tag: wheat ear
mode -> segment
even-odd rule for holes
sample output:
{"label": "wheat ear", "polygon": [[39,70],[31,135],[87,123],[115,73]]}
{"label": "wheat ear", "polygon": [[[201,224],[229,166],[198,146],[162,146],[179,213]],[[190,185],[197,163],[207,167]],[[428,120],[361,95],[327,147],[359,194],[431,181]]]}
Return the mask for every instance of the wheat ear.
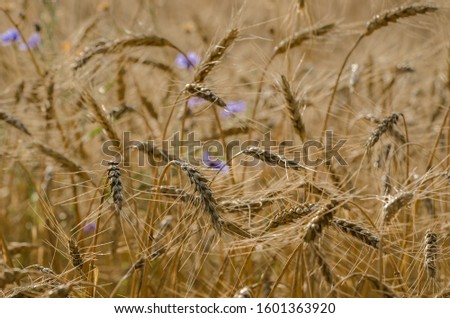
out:
{"label": "wheat ear", "polygon": [[80,165],[59,152],[49,147],[38,142],[34,142],[33,145],[37,147],[39,151],[48,156],[53,158],[68,170],[72,172],[74,172],[78,174],[84,179],[88,181],[92,180],[89,176]]}
{"label": "wheat ear", "polygon": [[229,212],[245,212],[256,213],[262,209],[266,206],[271,204],[275,199],[265,197],[267,198],[260,198],[249,200],[251,199],[246,199],[224,200],[219,202],[220,206],[220,209]]}
{"label": "wheat ear", "polygon": [[119,142],[120,140],[118,136],[113,128],[104,111],[97,103],[93,96],[86,90],[84,90],[83,93],[82,98],[86,101],[93,111],[95,115],[95,117],[97,121],[102,127],[106,132],[107,135],[109,139],[115,142]]}
{"label": "wheat ear", "polygon": [[247,286],[246,286],[238,291],[233,297],[234,298],[254,298],[252,297],[251,288]]}
{"label": "wheat ear", "polygon": [[173,186],[166,186],[162,185],[158,187],[153,187],[149,189],[151,193],[159,193],[168,197],[176,200],[180,200],[184,202],[192,202],[195,204],[200,203],[199,198],[198,196],[188,193],[183,189],[177,188]]}
{"label": "wheat ear", "polygon": [[338,73],[336,81],[334,85],[329,104],[325,113],[325,117],[322,130],[323,134],[326,131],[329,117],[331,112],[331,110],[336,94],[340,78],[347,63],[351,55],[365,37],[371,35],[375,31],[384,27],[391,23],[397,22],[398,18],[404,18],[436,11],[437,7],[430,5],[412,5],[407,7],[402,6],[385,12],[375,16],[367,22],[365,31],[361,34],[345,58]]}
{"label": "wheat ear", "polygon": [[306,229],[304,236],[304,241],[309,243],[314,241],[318,235],[320,235],[325,227],[329,225],[333,218],[334,209],[338,206],[336,201],[332,201],[319,209],[317,213],[318,215],[315,217],[307,224]]}
{"label": "wheat ear", "polygon": [[297,161],[285,158],[284,156],[256,147],[251,146],[245,149],[234,156],[241,154],[245,154],[264,162],[270,165],[274,165],[285,168],[289,169],[298,170],[313,170],[301,164]]}
{"label": "wheat ear", "polygon": [[176,165],[187,175],[190,182],[194,187],[197,193],[198,192],[205,211],[209,216],[212,224],[217,233],[221,235],[222,229],[222,224],[220,216],[217,210],[217,203],[215,199],[212,191],[208,185],[208,181],[198,170],[188,163],[184,161],[179,160],[175,160],[170,162]]}
{"label": "wheat ear", "polygon": [[383,208],[384,222],[387,223],[397,214],[399,210],[410,203],[414,197],[414,194],[411,192],[400,192],[400,193],[393,197],[391,197],[389,201],[385,204]]}
{"label": "wheat ear", "polygon": [[72,65],[72,69],[76,70],[80,68],[86,64],[89,60],[95,56],[100,54],[113,53],[120,53],[124,49],[128,47],[153,46],[156,47],[169,47],[174,49],[184,55],[187,61],[190,61],[183,52],[177,47],[168,40],[162,37],[154,35],[134,35],[122,39],[118,39],[114,41],[108,42],[101,41],[95,44],[90,47],[85,48],[82,54],[78,57],[77,57]]}
{"label": "wheat ear", "polygon": [[394,130],[393,129],[393,128],[398,121],[401,115],[400,113],[394,113],[387,117],[374,129],[366,143],[366,148],[368,151],[377,143],[381,136],[385,134],[386,132]]}
{"label": "wheat ear", "polygon": [[82,273],[83,271],[83,264],[84,262],[79,250],[78,244],[75,239],[70,239],[68,243],[69,254],[70,254],[72,261],[72,265],[76,268]]}
{"label": "wheat ear", "polygon": [[223,56],[228,48],[232,45],[237,38],[239,34],[239,30],[236,28],[231,28],[227,33],[221,40],[221,41],[212,48],[198,67],[194,76],[194,82],[198,83],[203,82],[212,69],[215,67]]}
{"label": "wheat ear", "polygon": [[335,23],[330,23],[328,24],[320,25],[306,30],[297,32],[287,38],[286,38],[281,41],[274,47],[272,55],[272,59],[277,55],[281,54],[285,52],[289,49],[291,49],[301,45],[305,41],[317,37],[322,36],[328,33],[335,28]]}
{"label": "wheat ear", "polygon": [[425,5],[419,4],[417,5],[405,6],[401,6],[397,8],[390,10],[378,15],[374,16],[371,20],[367,22],[366,27],[365,36],[370,36],[373,32],[386,26],[390,23],[394,23],[401,18],[405,18],[417,15],[436,11],[437,7],[430,5]]}
{"label": "wheat ear", "polygon": [[185,86],[184,91],[184,92],[193,96],[198,97],[217,105],[218,106],[224,108],[226,107],[226,103],[224,102],[222,98],[221,98],[210,89],[202,85],[195,83],[190,83]]}
{"label": "wheat ear", "polygon": [[433,279],[436,278],[437,272],[437,268],[436,261],[438,252],[437,241],[437,234],[430,230],[427,230],[425,237],[425,252],[424,250],[425,257],[424,262],[427,272],[428,276]]}
{"label": "wheat ear", "polygon": [[296,132],[303,142],[306,138],[306,133],[304,121],[303,122],[301,111],[301,104],[302,104],[301,100],[297,100],[291,90],[290,85],[285,76],[283,74],[281,77],[282,82],[281,86],[288,110],[290,115],[291,121]]}
{"label": "wheat ear", "polygon": [[156,120],[158,120],[158,113],[155,108],[154,104],[144,95],[137,80],[134,80],[135,86],[141,105],[143,105],[150,115],[150,116]]}
{"label": "wheat ear", "polygon": [[115,208],[115,211],[119,216],[122,211],[123,203],[123,188],[121,178],[121,174],[120,169],[117,162],[113,161],[109,161],[109,167],[107,173],[111,191]]}
{"label": "wheat ear", "polygon": [[293,222],[298,219],[302,218],[315,212],[319,207],[319,205],[315,203],[307,203],[285,210],[284,210],[277,213],[270,222],[266,229],[266,230],[274,228]]}
{"label": "wheat ear", "polygon": [[335,23],[329,23],[331,24],[320,25],[304,31],[300,31],[295,33],[291,36],[283,40],[277,45],[274,47],[272,55],[268,62],[264,68],[259,81],[257,92],[254,105],[251,120],[255,120],[260,97],[266,73],[270,65],[277,55],[286,52],[289,48],[293,48],[301,45],[305,41],[309,39],[327,34],[330,31],[335,27]]}
{"label": "wheat ear", "polygon": [[356,238],[367,245],[372,247],[376,249],[380,248],[380,238],[374,234],[370,232],[370,230],[362,226],[350,221],[342,219],[335,218],[332,222],[337,228],[346,233]]}
{"label": "wheat ear", "polygon": [[13,116],[4,112],[0,111],[0,120],[2,120],[24,133],[30,136],[31,136],[31,134],[25,126],[20,120]]}

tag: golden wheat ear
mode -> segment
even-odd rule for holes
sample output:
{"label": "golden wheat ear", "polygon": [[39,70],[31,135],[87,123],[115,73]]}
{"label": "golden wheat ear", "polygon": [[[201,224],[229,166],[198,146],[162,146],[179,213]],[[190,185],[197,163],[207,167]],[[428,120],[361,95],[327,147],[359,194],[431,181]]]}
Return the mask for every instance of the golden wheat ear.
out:
{"label": "golden wheat ear", "polygon": [[225,53],[228,49],[235,41],[238,37],[240,31],[236,28],[231,28],[227,33],[217,44],[213,46],[211,50],[210,50],[197,68],[196,72],[194,75],[194,82],[199,83],[203,82],[207,76],[212,70],[220,61],[223,57]]}
{"label": "golden wheat ear", "polygon": [[306,140],[306,131],[305,124],[302,117],[301,109],[305,104],[303,99],[297,99],[291,90],[290,85],[285,76],[283,74],[281,77],[282,83],[281,81],[281,86],[286,103],[287,108],[289,112],[290,118],[295,131],[303,142]]}
{"label": "golden wheat ear", "polygon": [[130,36],[112,41],[100,41],[89,47],[86,47],[80,56],[75,59],[72,65],[72,69],[76,71],[88,63],[94,56],[115,53],[121,53],[124,49],[132,47],[170,47],[183,54],[187,61],[191,63],[187,56],[176,46],[172,42],[165,38],[155,35],[130,35]]}
{"label": "golden wheat ear", "polygon": [[391,221],[403,207],[407,206],[413,199],[414,197],[414,193],[410,192],[401,192],[395,196],[390,198],[388,202],[383,206],[383,219],[385,223],[387,223]]}
{"label": "golden wheat ear", "polygon": [[201,201],[205,211],[209,216],[213,227],[219,235],[221,234],[223,225],[222,226],[221,218],[218,212],[217,207],[217,203],[212,191],[208,184],[209,181],[194,167],[190,164],[184,161],[175,160],[171,162],[180,168],[187,176],[191,184],[194,185],[195,190],[200,196]]}
{"label": "golden wheat ear", "polygon": [[367,22],[365,31],[360,35],[344,59],[334,85],[329,103],[326,111],[322,129],[322,134],[326,131],[331,110],[336,95],[338,84],[344,69],[352,53],[353,53],[364,38],[369,36],[377,30],[387,26],[390,23],[395,23],[399,19],[436,11],[438,7],[431,5],[420,5],[403,6],[390,10],[374,16],[372,19]]}
{"label": "golden wheat ear", "polygon": [[185,86],[184,91],[186,93],[193,96],[203,99],[212,103],[222,108],[226,108],[226,104],[223,99],[219,97],[219,96],[206,86],[195,83],[190,83]]}
{"label": "golden wheat ear", "polygon": [[365,244],[376,249],[380,248],[380,239],[377,235],[373,234],[370,230],[360,225],[355,223],[348,220],[335,218],[331,223],[343,232],[359,240]]}
{"label": "golden wheat ear", "polygon": [[31,134],[24,124],[18,119],[15,117],[11,115],[4,112],[0,111],[0,120],[2,120],[24,133],[30,136],[31,136]]}

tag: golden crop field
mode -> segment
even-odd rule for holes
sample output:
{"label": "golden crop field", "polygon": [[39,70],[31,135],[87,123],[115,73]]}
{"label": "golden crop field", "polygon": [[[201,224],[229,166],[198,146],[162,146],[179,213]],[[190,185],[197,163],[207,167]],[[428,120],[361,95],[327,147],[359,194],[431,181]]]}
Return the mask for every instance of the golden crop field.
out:
{"label": "golden crop field", "polygon": [[0,0],[0,297],[446,297],[450,296],[450,2],[444,0],[422,1],[402,0],[320,0],[174,1],[152,0],[118,1]]}

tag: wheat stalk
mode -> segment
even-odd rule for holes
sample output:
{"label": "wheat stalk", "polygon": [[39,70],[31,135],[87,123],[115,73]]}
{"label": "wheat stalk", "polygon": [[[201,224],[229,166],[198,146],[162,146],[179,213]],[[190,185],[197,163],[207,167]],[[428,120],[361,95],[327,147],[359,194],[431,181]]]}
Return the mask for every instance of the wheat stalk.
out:
{"label": "wheat stalk", "polygon": [[125,63],[125,59],[122,55],[118,60],[117,65],[118,63],[117,82],[117,88],[116,93],[117,91],[117,97],[119,104],[123,104],[125,103],[126,93],[126,85],[125,78],[126,72]]}
{"label": "wheat stalk", "polygon": [[386,284],[382,281],[380,281],[377,277],[367,274],[363,274],[361,275],[360,275],[362,279],[366,279],[376,287],[379,291],[383,293],[384,297],[389,298],[396,298],[398,297],[391,287]]}
{"label": "wheat stalk", "polygon": [[253,237],[251,233],[237,224],[228,220],[220,219],[219,220],[223,231],[234,236],[237,236],[241,238],[245,238],[249,239]]}
{"label": "wheat stalk", "polygon": [[150,115],[150,116],[156,120],[158,120],[158,113],[155,108],[154,104],[143,94],[139,84],[138,81],[135,80],[135,86],[141,105],[143,105]]}
{"label": "wheat stalk", "polygon": [[176,77],[177,75],[173,69],[168,65],[163,63],[148,59],[144,59],[131,56],[126,58],[127,63],[140,64],[153,67],[162,71],[166,73],[172,77]]}
{"label": "wheat stalk", "polygon": [[[222,130],[222,135],[226,137],[229,136],[237,135],[241,134],[245,134],[249,132],[250,128],[248,125],[244,125],[244,126],[233,127],[227,128]],[[204,139],[209,140],[216,140],[220,138],[221,137],[220,134],[216,133],[211,133],[213,134],[209,135]]]}
{"label": "wheat stalk", "polygon": [[156,163],[162,163],[166,164],[173,160],[177,160],[178,159],[174,154],[170,154],[166,149],[160,149],[159,147],[155,146],[153,142],[151,141],[150,141],[146,143],[142,142],[140,142],[136,145],[137,144],[128,145],[127,144],[126,149],[132,148],[136,148],[138,150],[146,153],[149,157],[150,163],[155,163],[155,159],[160,160]]}
{"label": "wheat stalk", "polygon": [[198,196],[193,195],[188,193],[183,189],[177,188],[173,186],[166,186],[162,185],[158,187],[154,187],[150,188],[150,192],[155,193],[159,193],[178,200],[179,199],[183,201],[184,202],[195,202],[199,200]]}
{"label": "wheat stalk", "polygon": [[327,262],[324,255],[320,252],[319,248],[314,244],[312,249],[316,259],[319,267],[320,267],[322,275],[325,279],[326,282],[331,286],[335,285],[334,284],[333,274],[330,266]]}

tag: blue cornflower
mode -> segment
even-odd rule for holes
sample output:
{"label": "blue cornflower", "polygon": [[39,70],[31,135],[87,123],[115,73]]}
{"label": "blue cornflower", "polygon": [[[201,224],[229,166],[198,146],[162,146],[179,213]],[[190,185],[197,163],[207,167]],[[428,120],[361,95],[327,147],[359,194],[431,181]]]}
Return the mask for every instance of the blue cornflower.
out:
{"label": "blue cornflower", "polygon": [[20,34],[18,30],[14,28],[7,29],[4,33],[0,34],[0,40],[3,46],[5,46],[9,45],[13,42],[18,41],[20,38]]}
{"label": "blue cornflower", "polygon": [[221,169],[221,172],[227,173],[229,170],[229,166],[224,162],[218,159],[212,159],[208,151],[205,151],[203,154],[203,163],[208,167],[215,169]]}
{"label": "blue cornflower", "polygon": [[95,230],[96,226],[96,224],[94,223],[89,223],[85,225],[83,229],[84,233],[87,233]]}
{"label": "blue cornflower", "polygon": [[193,52],[188,52],[187,55],[187,59],[183,54],[179,53],[177,56],[175,62],[178,67],[182,69],[190,69],[199,64],[201,60],[201,58],[197,53]]}
{"label": "blue cornflower", "polygon": [[[41,41],[41,40],[40,36],[38,32],[33,32],[27,41],[27,43],[30,49],[33,49],[40,45]],[[23,51],[27,50],[26,44],[22,42],[19,47],[20,50]]]}
{"label": "blue cornflower", "polygon": [[187,104],[190,109],[194,109],[195,108],[201,104],[205,102],[205,100],[199,97],[191,96],[193,97],[190,97]]}
{"label": "blue cornflower", "polygon": [[226,108],[225,109],[221,111],[221,116],[225,118],[227,118],[231,116],[231,113],[235,113],[244,112],[246,109],[247,105],[245,101],[241,100],[237,101],[231,101],[226,104]]}

